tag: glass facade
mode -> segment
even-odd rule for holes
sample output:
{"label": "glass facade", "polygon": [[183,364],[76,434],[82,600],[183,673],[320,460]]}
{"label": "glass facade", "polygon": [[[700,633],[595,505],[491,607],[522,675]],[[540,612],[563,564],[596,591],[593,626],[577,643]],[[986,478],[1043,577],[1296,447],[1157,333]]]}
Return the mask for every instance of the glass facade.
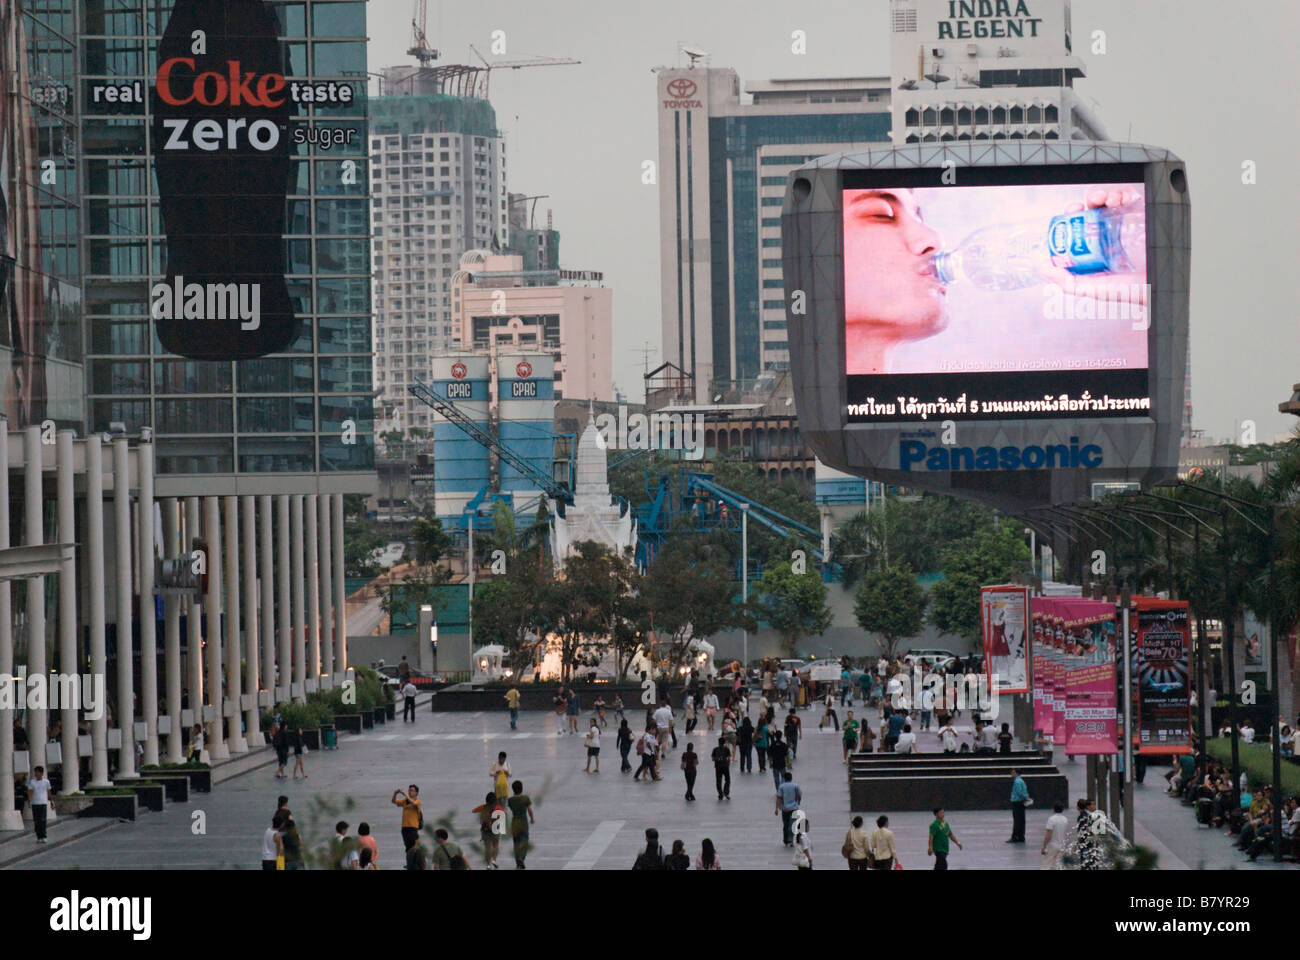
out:
{"label": "glass facade", "polygon": [[[81,174],[85,184],[86,240],[85,302],[89,429],[102,432],[118,421],[130,432],[153,426],[159,474],[348,472],[373,470],[373,409],[371,397],[369,176],[367,171],[366,14],[365,0],[316,0],[272,3],[288,53],[289,81],[349,81],[352,103],[296,103],[288,131],[294,158],[288,192],[285,242],[288,286],[298,319],[297,336],[286,353],[239,362],[183,360],[163,349],[150,321],[149,289],[166,274],[166,242],[151,159],[149,97],[157,66],[157,45],[170,16],[172,0],[80,0],[83,20],[80,54],[83,79]],[[90,91],[111,86],[130,89],[138,82],[144,103],[106,103]]]}
{"label": "glass facade", "polygon": [[[710,214],[713,336],[714,380],[752,380],[764,369],[761,329],[761,263],[766,259],[775,259],[780,247],[780,236],[762,236],[761,229],[779,229],[779,217],[770,225],[760,213],[763,181],[778,179],[783,190],[785,177],[772,178],[773,165],[796,165],[823,154],[797,154],[759,157],[759,147],[789,144],[793,148],[803,144],[840,144],[888,141],[891,118],[887,111],[855,114],[813,114],[725,116],[709,118]],[[730,319],[733,299],[735,308],[735,370],[730,370]],[[728,209],[728,162],[731,170],[730,194],[735,209]],[[730,287],[723,279],[731,275],[734,263],[734,283]],[[734,250],[728,246],[729,231],[734,238]]]}
{"label": "glass facade", "polygon": [[35,0],[21,5],[0,3],[0,74],[3,80],[0,139],[0,307],[6,318],[0,326],[0,359],[4,364],[3,403],[12,429],[51,419],[60,427],[81,428],[85,416],[79,243],[82,216],[76,162],[80,139],[77,116],[75,0]]}

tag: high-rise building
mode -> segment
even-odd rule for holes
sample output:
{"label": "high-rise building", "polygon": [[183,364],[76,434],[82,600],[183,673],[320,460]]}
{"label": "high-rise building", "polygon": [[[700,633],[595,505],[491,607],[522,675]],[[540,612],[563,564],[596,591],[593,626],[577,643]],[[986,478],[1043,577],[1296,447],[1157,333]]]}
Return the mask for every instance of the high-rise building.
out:
{"label": "high-rise building", "polygon": [[494,355],[500,351],[540,350],[554,357],[554,394],[557,399],[605,400],[612,399],[612,290],[603,285],[603,274],[594,271],[524,269],[522,255],[492,255],[482,250],[465,253],[452,285],[453,329],[461,349]]}
{"label": "high-rise building", "polygon": [[[180,359],[157,340],[150,317],[150,290],[166,273],[167,230],[181,227],[162,223],[151,142],[148,94],[155,84],[157,39],[170,21],[172,4],[155,0],[94,0],[85,5],[86,28],[80,43],[86,89],[144,91],[141,103],[101,95],[80,105],[83,134],[79,157],[87,213],[85,283],[90,430],[102,431],[119,422],[132,434],[144,425],[154,428],[159,475],[208,478],[204,492],[252,492],[251,477],[335,475],[339,485],[360,492],[373,486],[369,275],[366,160],[366,7],[360,0],[319,0],[271,4],[288,57],[287,80],[348,83],[356,92],[348,103],[310,104],[291,100],[292,169],[286,223],[288,286],[299,326],[296,338],[284,353],[241,362]],[[189,491],[193,485],[160,482],[160,488]]]}
{"label": "high-rise building", "polygon": [[541,197],[530,197],[512,192],[509,196],[509,241],[505,252],[521,256],[524,270],[529,271],[559,270],[559,255],[560,233],[551,227],[551,213],[548,208],[545,227],[537,226],[535,216],[535,202]]}
{"label": "high-rise building", "polygon": [[429,377],[431,357],[449,350],[455,337],[449,292],[462,254],[473,248],[501,252],[509,240],[505,144],[481,84],[463,82],[476,74],[472,68],[446,66],[433,68],[397,67],[385,69],[381,95],[371,101],[370,136],[373,241],[375,382],[380,413],[388,428],[430,430],[432,412],[406,391],[412,376]]}
{"label": "high-rise building", "polygon": [[890,0],[893,138],[894,144],[982,140],[1105,140],[1104,130],[1086,102],[1073,89],[1074,82],[1085,75],[1085,63],[1074,53],[1070,0]]}
{"label": "high-rise building", "polygon": [[694,378],[694,396],[702,403],[739,382],[750,382],[789,366],[788,341],[781,263],[780,214],[788,171],[814,157],[865,147],[888,139],[891,86],[887,77],[784,80],[748,84],[742,100],[739,76],[730,68],[694,67],[658,70],[656,91],[659,125],[661,307],[664,358]]}

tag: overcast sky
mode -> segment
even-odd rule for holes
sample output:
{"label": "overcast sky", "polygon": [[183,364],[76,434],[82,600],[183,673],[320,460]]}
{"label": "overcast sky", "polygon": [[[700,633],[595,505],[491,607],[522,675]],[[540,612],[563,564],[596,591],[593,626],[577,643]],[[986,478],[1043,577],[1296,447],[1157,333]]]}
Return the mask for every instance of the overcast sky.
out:
{"label": "overcast sky", "polygon": [[[550,206],[565,268],[602,270],[614,293],[614,379],[632,400],[641,400],[642,348],[648,340],[657,364],[660,344],[657,187],[640,184],[641,163],[657,157],[654,66],[676,64],[678,40],[710,52],[713,66],[732,66],[745,82],[780,77],[883,75],[889,72],[887,0],[778,2],[771,0],[662,0],[630,3],[605,0],[477,0],[473,3],[428,0],[428,36],[444,63],[476,63],[470,43],[491,59],[492,31],[505,30],[506,59],[536,55],[578,58],[582,65],[493,71],[490,94],[507,141],[509,190],[551,196],[538,204],[539,223]],[[1300,153],[1300,86],[1292,53],[1300,22],[1296,0],[1074,0],[1073,33],[1089,74],[1075,89],[1093,101],[1110,137],[1169,148],[1187,163],[1193,210],[1193,258],[1191,316],[1194,426],[1222,440],[1239,433],[1242,421],[1255,421],[1260,441],[1294,428],[1296,419],[1276,411],[1300,377],[1300,317],[1295,296],[1300,208],[1295,162]],[[413,0],[369,0],[370,69],[407,62]],[[807,33],[807,54],[792,55],[789,36],[797,28]],[[1106,33],[1106,55],[1088,53],[1094,29]],[[1255,162],[1257,184],[1242,184],[1242,163]]]}

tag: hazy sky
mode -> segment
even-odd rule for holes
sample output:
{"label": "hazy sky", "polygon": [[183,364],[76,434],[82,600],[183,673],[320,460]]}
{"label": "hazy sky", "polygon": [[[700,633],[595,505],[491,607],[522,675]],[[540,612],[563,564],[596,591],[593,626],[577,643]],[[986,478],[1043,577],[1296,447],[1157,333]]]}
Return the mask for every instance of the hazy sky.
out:
{"label": "hazy sky", "polygon": [[[662,0],[652,2],[477,0],[473,3],[429,0],[428,36],[444,63],[476,63],[470,43],[490,59],[493,30],[505,31],[506,59],[536,55],[578,58],[582,65],[492,71],[491,97],[507,141],[509,190],[551,196],[538,203],[538,221],[552,208],[565,268],[602,270],[614,293],[614,379],[631,399],[641,399],[642,347],[647,340],[658,363],[660,342],[657,187],[641,185],[641,163],[657,157],[654,65],[675,65],[679,40],[707,50],[714,66],[732,66],[744,82],[773,78],[888,74],[888,0],[777,2],[769,0]],[[1300,95],[1292,52],[1300,20],[1296,0],[1074,0],[1072,32],[1089,74],[1075,89],[1093,102],[1111,138],[1166,147],[1186,161],[1194,215],[1191,317],[1194,425],[1216,439],[1238,434],[1241,421],[1254,420],[1260,441],[1295,427],[1296,419],[1276,411],[1300,377],[1300,317],[1294,292],[1300,237],[1296,158],[1300,156]],[[407,61],[413,0],[369,0],[370,69]],[[807,55],[791,54],[790,35],[797,28],[807,32]],[[1089,53],[1094,30],[1105,31],[1106,55]],[[1257,184],[1242,184],[1244,161],[1255,162]]]}

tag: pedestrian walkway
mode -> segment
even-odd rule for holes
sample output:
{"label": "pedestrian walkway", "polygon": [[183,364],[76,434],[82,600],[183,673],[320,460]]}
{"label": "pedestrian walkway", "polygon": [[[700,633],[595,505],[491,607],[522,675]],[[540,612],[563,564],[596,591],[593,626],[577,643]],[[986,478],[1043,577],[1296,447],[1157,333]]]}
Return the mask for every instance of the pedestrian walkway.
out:
{"label": "pedestrian walkway", "polygon": [[[286,794],[301,829],[306,830],[313,797],[326,798],[340,809],[350,800],[353,806],[341,815],[353,825],[366,820],[379,843],[381,869],[394,869],[402,863],[398,813],[389,801],[394,789],[416,782],[421,788],[427,826],[447,813],[475,868],[483,864],[472,848],[478,837],[477,821],[469,812],[491,787],[488,769],[501,749],[535,803],[534,849],[528,859],[529,869],[628,869],[644,845],[644,829],[656,826],[665,849],[680,838],[694,857],[703,838],[712,838],[724,868],[793,870],[791,851],[783,846],[771,773],[742,774],[733,766],[731,800],[718,802],[712,792],[712,770],[703,765],[695,803],[687,803],[677,749],[662,764],[663,781],[638,783],[619,771],[612,716],[602,741],[601,773],[585,774],[583,735],[556,735],[550,711],[525,711],[512,732],[505,709],[489,713],[434,713],[421,709],[416,722],[340,738],[339,749],[307,756],[308,781],[275,780],[269,766],[227,779],[213,793],[192,795],[192,800],[59,846],[54,842],[16,867],[48,869],[86,868],[257,869],[260,843],[280,793]],[[850,811],[839,736],[831,729],[816,731],[817,709],[801,711],[806,733],[800,744],[793,774],[802,787],[816,869],[846,869],[838,851],[853,812],[871,820],[888,812],[904,870],[930,869],[934,861],[925,854],[929,812]],[[1138,840],[1158,850],[1162,869],[1239,867],[1240,860],[1220,832],[1197,827],[1189,812],[1162,793],[1155,767],[1147,785],[1137,785]],[[953,848],[949,868],[1038,869],[1043,824],[1051,811],[1033,807],[1028,816],[1027,844],[1008,845],[1012,815],[1007,811],[949,811],[948,820],[965,849]],[[1056,758],[1076,794],[1082,795],[1084,762]],[[697,729],[689,738],[706,757],[717,736]],[[934,732],[920,734],[921,749],[939,749]],[[206,833],[192,832],[195,811],[203,812]],[[319,825],[322,840],[332,830],[334,817]],[[642,717],[628,713],[629,724],[637,731]],[[502,848],[502,869],[512,869],[506,848]]]}

